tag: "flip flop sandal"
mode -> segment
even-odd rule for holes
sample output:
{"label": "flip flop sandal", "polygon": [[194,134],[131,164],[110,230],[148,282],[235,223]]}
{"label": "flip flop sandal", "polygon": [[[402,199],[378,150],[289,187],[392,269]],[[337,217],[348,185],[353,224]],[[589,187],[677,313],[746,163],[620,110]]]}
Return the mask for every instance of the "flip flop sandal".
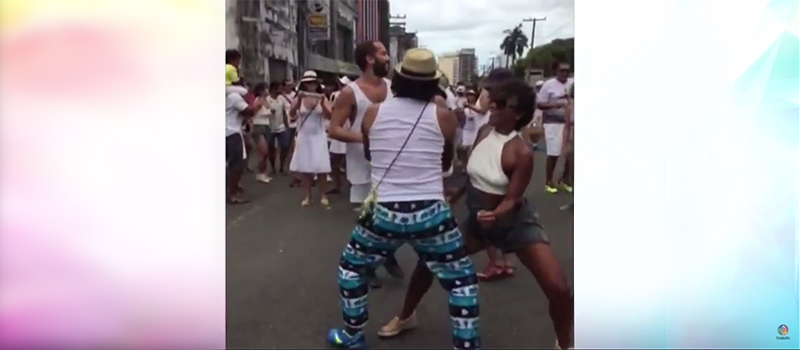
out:
{"label": "flip flop sandal", "polygon": [[494,281],[506,277],[504,268],[499,266],[488,266],[482,271],[476,274],[480,281],[486,281],[484,282]]}
{"label": "flip flop sandal", "polygon": [[509,277],[513,276],[514,272],[516,268],[515,266],[505,266],[502,271],[503,274]]}

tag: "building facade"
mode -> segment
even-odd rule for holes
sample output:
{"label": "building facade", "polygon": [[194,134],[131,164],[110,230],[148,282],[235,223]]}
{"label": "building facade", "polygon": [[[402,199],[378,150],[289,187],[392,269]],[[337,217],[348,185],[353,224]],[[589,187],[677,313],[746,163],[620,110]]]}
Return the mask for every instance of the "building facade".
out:
{"label": "building facade", "polygon": [[446,53],[439,56],[438,60],[439,68],[447,78],[451,85],[455,85],[460,77],[457,70],[458,64],[458,57],[457,53]]}
{"label": "building facade", "polygon": [[414,33],[406,32],[405,28],[401,26],[392,26],[389,28],[390,40],[390,44],[388,47],[390,55],[391,65],[394,66],[401,61],[407,51],[413,48],[418,48],[418,36]]}
{"label": "building facade", "polygon": [[391,44],[389,29],[390,15],[390,6],[388,0],[356,0],[356,42],[371,41],[381,41],[387,49],[390,48]]}
{"label": "building facade", "polygon": [[457,54],[458,58],[457,67],[456,81],[453,83],[465,83],[470,82],[477,73],[477,58],[475,54],[475,49],[471,48],[459,50]]}
{"label": "building facade", "polygon": [[[359,71],[354,62],[354,52],[357,17],[357,5],[356,0],[304,0],[318,3],[328,7],[329,15],[330,36],[328,40],[322,40],[311,42],[306,39],[305,48],[308,53],[306,63],[307,69],[311,69],[324,76],[328,75],[358,75]],[[301,6],[300,18],[304,18],[302,11],[307,10],[307,6]],[[301,28],[299,32],[303,33],[307,29]],[[300,27],[306,27],[302,22]],[[327,77],[332,80],[333,76]]]}
{"label": "building facade", "polygon": [[296,77],[299,73],[301,66],[298,55],[298,36],[297,32],[298,0],[226,0],[226,49],[238,49],[242,54],[242,61],[240,67],[240,74],[246,81],[280,81]]}

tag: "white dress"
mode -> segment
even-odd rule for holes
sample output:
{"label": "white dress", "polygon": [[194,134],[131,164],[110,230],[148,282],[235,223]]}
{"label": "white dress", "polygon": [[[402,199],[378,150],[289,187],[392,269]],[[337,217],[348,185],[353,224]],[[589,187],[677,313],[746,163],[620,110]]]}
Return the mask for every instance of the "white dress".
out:
{"label": "white dress", "polygon": [[324,124],[324,118],[321,105],[317,105],[309,112],[305,105],[301,104],[298,112],[297,129],[297,135],[294,154],[293,154],[290,165],[290,171],[301,173],[322,174],[331,172],[331,166],[328,152],[327,137]]}

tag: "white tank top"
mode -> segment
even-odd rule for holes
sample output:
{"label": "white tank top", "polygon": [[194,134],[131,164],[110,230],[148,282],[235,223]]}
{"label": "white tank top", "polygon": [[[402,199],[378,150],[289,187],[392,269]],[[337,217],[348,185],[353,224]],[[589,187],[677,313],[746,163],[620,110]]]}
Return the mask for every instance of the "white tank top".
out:
{"label": "white tank top", "polygon": [[309,111],[304,103],[302,102],[298,112],[297,129],[298,135],[324,135],[325,133],[324,115],[322,109],[321,102],[314,105],[313,109]]}
{"label": "white tank top", "polygon": [[[435,103],[426,103],[404,98],[393,98],[381,104],[377,117],[369,132],[369,142],[372,165],[371,179],[374,186],[384,179],[377,188],[377,202],[432,200],[443,200],[442,157],[444,146],[444,139],[438,122]],[[421,112],[423,113],[410,138],[408,136]],[[398,157],[399,151],[408,137],[408,141]],[[392,161],[397,155],[397,161],[388,169]]]}
{"label": "white tank top", "polygon": [[[371,182],[370,173],[370,165],[364,155],[363,143],[346,143],[346,160],[347,164],[346,171],[347,179],[351,184],[358,185],[367,184]],[[353,121],[350,125],[350,130],[356,133],[361,133],[361,127],[364,115],[368,107],[372,105],[372,101],[368,99],[355,82],[353,82],[347,85],[353,90],[355,99],[356,107],[355,117]],[[385,101],[392,99],[391,88],[391,83],[388,79],[384,79],[387,89],[387,95]]]}
{"label": "white tank top", "polygon": [[501,158],[504,145],[513,138],[518,136],[518,132],[514,131],[507,135],[498,134],[493,128],[489,134],[474,147],[468,161],[467,168],[467,172],[470,181],[474,188],[489,194],[502,195],[506,194],[507,186],[509,180],[502,168]]}

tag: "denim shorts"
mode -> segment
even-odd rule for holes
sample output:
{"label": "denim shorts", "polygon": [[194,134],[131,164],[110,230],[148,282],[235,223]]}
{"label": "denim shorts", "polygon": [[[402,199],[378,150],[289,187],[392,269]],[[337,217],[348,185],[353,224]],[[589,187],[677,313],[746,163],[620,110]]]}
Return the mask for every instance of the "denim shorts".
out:
{"label": "denim shorts", "polygon": [[272,148],[274,148],[276,143],[278,148],[284,150],[289,149],[291,142],[291,133],[289,129],[278,132],[270,132],[266,138],[267,145]]}
{"label": "denim shorts", "polygon": [[252,130],[250,134],[254,142],[258,142],[259,138],[263,137],[265,141],[269,140],[269,136],[271,132],[269,126],[267,125],[253,125],[253,126]]}
{"label": "denim shorts", "polygon": [[476,189],[468,181],[466,202],[468,210],[468,216],[463,223],[464,235],[476,238],[486,246],[493,246],[506,253],[514,252],[537,243],[547,243],[548,239],[543,228],[538,220],[538,216],[532,203],[526,198],[522,197],[522,202],[515,212],[511,213],[507,216],[498,219],[492,227],[484,228],[477,220],[477,213],[482,210],[492,210],[483,206]]}

